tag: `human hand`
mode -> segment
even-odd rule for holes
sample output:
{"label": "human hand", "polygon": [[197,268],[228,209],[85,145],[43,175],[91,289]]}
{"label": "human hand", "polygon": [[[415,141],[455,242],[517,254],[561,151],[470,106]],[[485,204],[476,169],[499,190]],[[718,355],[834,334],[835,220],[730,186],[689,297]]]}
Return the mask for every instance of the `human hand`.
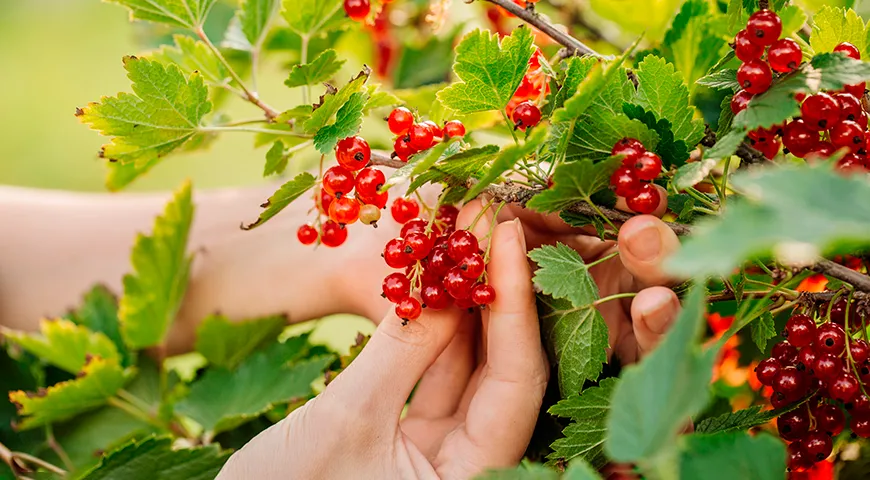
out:
{"label": "human hand", "polygon": [[[384,318],[363,352],[316,398],[258,436],[229,460],[218,479],[356,478],[470,478],[488,468],[513,466],[520,460],[531,437],[549,377],[542,346],[522,226],[518,220],[500,224],[493,229],[489,280],[498,293],[495,301],[477,318],[455,308],[435,312],[426,309],[421,317],[405,326],[393,313]],[[417,387],[403,420],[402,413],[408,397]],[[470,217],[467,209],[459,220]]]}

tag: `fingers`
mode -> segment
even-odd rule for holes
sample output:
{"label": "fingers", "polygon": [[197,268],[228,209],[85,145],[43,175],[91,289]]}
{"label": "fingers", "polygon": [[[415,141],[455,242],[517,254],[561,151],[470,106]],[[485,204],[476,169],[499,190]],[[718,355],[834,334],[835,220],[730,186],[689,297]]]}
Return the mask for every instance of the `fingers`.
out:
{"label": "fingers", "polygon": [[489,268],[489,281],[497,292],[496,300],[489,308],[489,328],[487,342],[487,360],[477,392],[469,405],[466,421],[466,432],[472,445],[477,448],[479,466],[491,467],[514,464],[522,455],[532,434],[546,385],[548,374],[541,345],[540,332],[521,222],[514,221],[501,224],[495,228]]}
{"label": "fingers", "polygon": [[670,288],[658,286],[642,290],[633,300],[631,306],[631,316],[637,344],[638,355],[641,356],[651,351],[661,340],[679,313],[681,306],[675,293]]}
{"label": "fingers", "polygon": [[666,259],[679,248],[680,244],[676,234],[659,219],[651,215],[641,215],[629,219],[620,230],[618,239],[619,257],[625,267],[634,277],[639,288],[651,286],[671,284],[675,280],[666,273],[663,266]]}

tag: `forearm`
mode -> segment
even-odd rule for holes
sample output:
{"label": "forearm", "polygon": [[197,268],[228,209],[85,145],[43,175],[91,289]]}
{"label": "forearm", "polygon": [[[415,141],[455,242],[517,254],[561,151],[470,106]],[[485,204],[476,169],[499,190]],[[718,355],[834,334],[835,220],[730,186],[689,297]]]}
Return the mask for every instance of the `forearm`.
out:
{"label": "forearm", "polygon": [[[361,257],[378,250],[365,246],[390,235],[383,229],[354,228],[347,244],[338,249],[304,247],[296,241],[295,230],[308,219],[309,202],[298,201],[263,227],[247,232],[239,230],[240,222],[254,219],[259,212],[258,206],[274,190],[273,186],[256,188],[195,193],[196,212],[189,249],[196,254],[190,285],[168,343],[170,352],[189,348],[198,322],[209,313],[220,312],[235,319],[282,313],[296,322],[342,311],[376,317],[382,308],[371,300],[373,292],[358,291],[373,284],[365,279],[387,274],[370,269],[352,270]],[[5,233],[0,234],[0,324],[19,329],[32,330],[40,317],[61,315],[80,301],[81,294],[96,282],[105,284],[121,294],[121,276],[130,271],[129,252],[137,232],[149,232],[153,221],[168,200],[169,194],[125,195],[83,194],[0,187],[0,223]]]}

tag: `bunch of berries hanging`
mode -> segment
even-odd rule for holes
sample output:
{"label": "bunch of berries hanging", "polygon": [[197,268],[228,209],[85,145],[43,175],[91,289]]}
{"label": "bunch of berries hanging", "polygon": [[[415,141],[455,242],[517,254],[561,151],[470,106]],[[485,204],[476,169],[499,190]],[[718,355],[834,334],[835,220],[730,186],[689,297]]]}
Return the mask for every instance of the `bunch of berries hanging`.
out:
{"label": "bunch of berries hanging", "polygon": [[[379,191],[386,182],[384,172],[368,166],[371,156],[369,143],[358,135],[341,140],[336,147],[336,157],[338,164],[331,167],[323,173],[321,188],[315,191],[314,200],[318,215],[315,225],[305,224],[297,230],[297,238],[303,245],[310,245],[318,242],[329,247],[338,247],[346,241],[348,235],[346,226],[359,221],[367,225],[375,225],[381,216],[381,209],[385,208],[389,197],[388,193]],[[328,220],[320,221],[325,216]],[[320,229],[315,228],[319,223]]]}
{"label": "bunch of berries hanging", "polygon": [[428,221],[417,216],[421,210],[419,204],[413,199],[397,198],[391,207],[393,219],[403,225],[400,236],[387,242],[382,256],[389,267],[400,270],[385,277],[382,287],[384,297],[396,304],[395,313],[405,322],[417,319],[425,307],[440,310],[454,304],[461,308],[490,305],[495,299],[495,290],[487,283],[486,268],[486,254],[480,250],[478,239],[470,230],[455,230],[458,209],[451,205],[441,205]]}
{"label": "bunch of berries hanging", "polygon": [[622,156],[622,166],[613,173],[610,180],[611,186],[617,195],[625,198],[628,206],[633,211],[640,214],[650,214],[655,211],[661,201],[661,194],[652,182],[659,176],[662,170],[662,160],[657,154],[647,151],[641,142],[632,138],[623,138],[616,143],[611,152],[612,156]]}
{"label": "bunch of berries hanging", "polygon": [[524,131],[537,125],[541,119],[541,111],[537,105],[549,92],[549,77],[542,65],[543,54],[537,47],[528,64],[528,69],[521,82],[505,109],[506,114],[513,121],[515,128]]}
{"label": "bunch of berries hanging", "polygon": [[786,407],[810,397],[808,401],[777,418],[777,425],[780,436],[789,443],[789,470],[795,472],[803,471],[824,460],[832,453],[834,438],[843,431],[847,424],[845,410],[850,418],[848,425],[853,435],[870,439],[870,399],[867,395],[870,381],[870,346],[864,338],[856,338],[864,334],[865,321],[854,302],[850,304],[844,297],[830,305],[823,305],[819,310],[820,318],[798,313],[789,318],[782,335],[787,339],[772,347],[771,357],[760,362],[756,369],[758,382],[772,388],[771,404],[776,408]]}
{"label": "bunch of berries hanging", "polygon": [[400,107],[393,110],[387,119],[389,129],[396,137],[394,143],[394,150],[393,157],[407,163],[411,155],[430,149],[443,140],[465,137],[466,129],[463,123],[457,120],[447,121],[442,128],[432,121],[416,122],[414,114],[408,108]]}

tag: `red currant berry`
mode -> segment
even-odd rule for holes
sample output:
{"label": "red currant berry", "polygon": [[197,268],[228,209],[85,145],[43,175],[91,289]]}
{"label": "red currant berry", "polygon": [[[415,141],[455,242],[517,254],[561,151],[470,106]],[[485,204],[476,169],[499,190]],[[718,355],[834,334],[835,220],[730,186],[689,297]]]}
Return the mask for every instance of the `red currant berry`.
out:
{"label": "red currant berry", "polygon": [[384,209],[386,206],[389,199],[389,192],[383,192],[379,193],[372,197],[358,194],[359,200],[368,205],[372,205],[379,209]]}
{"label": "red currant berry", "polygon": [[742,64],[739,68],[737,74],[737,80],[741,87],[746,91],[752,94],[758,94],[763,93],[769,89],[772,81],[772,73],[768,64],[761,60],[752,60]]}
{"label": "red currant berry", "polygon": [[816,325],[811,317],[800,314],[792,316],[787,322],[783,333],[783,337],[788,339],[789,342],[796,347],[804,347],[810,345],[816,339]]}
{"label": "red currant berry", "polygon": [[763,46],[770,46],[779,39],[782,32],[782,22],[778,15],[770,10],[764,9],[756,12],[749,17],[746,29],[749,34],[749,39],[756,44]]}
{"label": "red currant berry", "polygon": [[860,60],[861,56],[860,52],[856,46],[848,42],[842,42],[834,48],[833,52],[840,52],[853,59]]}
{"label": "red currant berry", "polygon": [[395,309],[395,314],[405,322],[419,318],[422,311],[422,307],[420,303],[416,298],[411,297],[407,297],[397,302]]}
{"label": "red currant berry", "polygon": [[646,152],[639,156],[635,164],[635,171],[639,180],[651,181],[655,180],[660,175],[662,167],[662,160],[657,154],[650,152]]}
{"label": "red currant berry", "polygon": [[438,210],[436,214],[436,220],[441,222],[450,229],[455,228],[456,223],[458,216],[459,210],[455,206],[451,205],[441,205]]}
{"label": "red currant berry", "polygon": [[848,93],[838,93],[833,95],[833,98],[837,101],[840,113],[840,120],[848,120],[857,121],[864,112],[861,104],[858,98]]}
{"label": "red currant berry", "polygon": [[836,151],[836,148],[830,142],[824,141],[820,141],[804,156],[808,160],[822,160],[830,158]]}
{"label": "red currant berry", "polygon": [[369,163],[371,155],[371,150],[367,141],[358,136],[352,136],[344,139],[338,142],[336,149],[336,157],[340,165],[351,171],[361,170]]}
{"label": "red currant berry", "polygon": [[383,172],[374,168],[365,168],[357,174],[355,185],[355,190],[358,195],[371,198],[378,195],[378,190],[387,182]]}
{"label": "red currant berry", "polygon": [[845,425],[845,417],[842,411],[837,406],[829,404],[822,404],[813,410],[813,416],[815,417],[817,430],[826,433],[831,436],[835,436],[842,432]]}
{"label": "red currant berry", "polygon": [[661,194],[653,184],[644,184],[635,196],[626,197],[628,208],[639,214],[650,214],[654,212],[661,201]]}
{"label": "red currant berry", "polygon": [[826,353],[822,354],[817,352],[817,357],[812,368],[812,373],[818,378],[824,382],[829,382],[835,378],[842,370],[843,366],[842,363],[838,357]]}
{"label": "red currant berry", "polygon": [[424,233],[428,225],[427,221],[421,218],[414,218],[404,223],[399,236],[404,237],[411,233]]}
{"label": "red currant berry", "polygon": [[404,224],[413,219],[419,215],[420,207],[416,200],[400,197],[395,199],[391,207],[391,215],[396,222],[400,224]]}
{"label": "red currant berry", "polygon": [[752,144],[753,148],[754,148],[760,152],[768,159],[773,159],[778,153],[781,147],[781,142],[778,138],[774,137],[762,142],[756,141]]}
{"label": "red currant berry", "polygon": [[849,153],[842,158],[837,163],[837,170],[848,175],[861,173],[865,171],[865,160],[861,157],[853,153]]}
{"label": "red currant berry", "polygon": [[744,62],[761,58],[764,52],[764,47],[751,41],[749,32],[746,30],[742,30],[735,35],[734,47],[735,53],[738,59]]}
{"label": "red currant berry", "polygon": [[447,249],[436,246],[430,254],[428,262],[428,269],[437,275],[442,276],[446,274],[450,269],[456,266],[455,262],[451,259],[447,253]]}
{"label": "red currant berry", "polygon": [[452,120],[445,123],[443,130],[444,136],[447,138],[460,138],[466,136],[466,129],[463,123],[456,120]]}
{"label": "red currant berry", "polygon": [[810,371],[814,367],[818,354],[812,346],[813,345],[808,345],[801,348],[798,353],[797,361],[796,366],[798,370],[805,371]]}
{"label": "red currant berry", "polygon": [[735,115],[746,109],[754,96],[753,94],[745,90],[741,90],[732,97],[730,102],[730,106],[732,111]]}
{"label": "red currant berry", "polygon": [[860,387],[858,380],[849,374],[841,373],[831,383],[829,387],[829,393],[831,397],[844,403],[850,402],[858,394]]}
{"label": "red currant berry", "polygon": [[466,310],[470,313],[474,313],[474,308],[479,306],[473,301],[470,295],[466,298],[454,299],[456,307],[461,310]]}
{"label": "red currant berry", "polygon": [[850,429],[855,436],[862,438],[870,438],[870,417],[853,417],[850,422]]}
{"label": "red currant berry", "polygon": [[405,243],[403,238],[396,238],[387,242],[383,254],[386,264],[392,268],[399,269],[409,266],[413,261],[409,255],[404,251]]}
{"label": "red currant berry", "polygon": [[479,243],[474,234],[466,230],[457,230],[450,235],[447,240],[448,254],[450,258],[457,262],[461,262],[466,257],[478,253],[479,247]]}
{"label": "red currant berry", "polygon": [[306,245],[310,245],[316,242],[318,237],[318,233],[316,229],[310,225],[301,225],[297,231],[297,237],[301,244]]}
{"label": "red currant berry", "polygon": [[829,94],[823,92],[814,95],[808,96],[801,106],[801,114],[803,119],[807,125],[818,130],[826,130],[840,119],[840,106],[837,100]]}
{"label": "red currant berry", "polygon": [[777,425],[778,431],[781,437],[787,440],[798,440],[806,435],[809,430],[810,424],[810,417],[806,406],[801,406],[794,410],[785,413],[777,418]]}
{"label": "red currant berry", "polygon": [[832,453],[833,447],[833,441],[829,435],[816,431],[811,431],[805,438],[801,440],[801,446],[806,456],[812,461],[818,462],[822,461]]}
{"label": "red currant berry", "polygon": [[820,136],[817,130],[808,126],[803,120],[799,119],[788,123],[784,129],[782,141],[785,147],[794,155],[802,159],[806,155],[820,142]]}
{"label": "red currant berry", "polygon": [[426,150],[432,147],[434,143],[434,137],[433,132],[429,125],[419,123],[411,126],[408,133],[410,141],[410,145],[417,151],[421,151]]}
{"label": "red currant berry", "polygon": [[826,323],[818,327],[817,331],[817,335],[815,343],[815,348],[820,352],[838,356],[844,351],[846,338],[843,328],[834,323]]}
{"label": "red currant berry", "polygon": [[406,135],[411,127],[414,123],[414,116],[412,112],[406,108],[400,107],[393,110],[388,117],[388,126],[391,132],[396,135],[402,136]]}
{"label": "red currant berry", "polygon": [[783,394],[788,400],[796,400],[805,394],[807,389],[807,383],[806,378],[803,373],[793,366],[787,366],[782,368],[775,378],[772,387],[775,391]]}
{"label": "red currant berry", "polygon": [[759,362],[755,369],[756,375],[761,384],[767,386],[771,386],[774,379],[781,369],[779,362],[772,358],[768,358]]}
{"label": "red currant berry", "polygon": [[787,470],[790,472],[796,473],[803,472],[813,466],[813,462],[807,458],[802,449],[800,440],[790,443],[787,449],[788,453]]}
{"label": "red currant berry", "polygon": [[533,103],[529,101],[525,101],[516,106],[513,112],[512,119],[517,128],[524,131],[537,125],[541,119],[541,113],[539,108]]}
{"label": "red currant berry", "polygon": [[377,228],[377,223],[381,217],[381,210],[377,206],[370,204],[365,204],[360,207],[359,219],[362,224],[369,225],[373,225]]}
{"label": "red currant berry", "polygon": [[371,11],[370,0],[344,0],[344,9],[348,17],[356,21],[364,21]]}
{"label": "red currant berry", "polygon": [[443,130],[434,122],[430,120],[425,121],[421,123],[428,127],[433,134],[433,138],[439,138],[443,137]]}
{"label": "red currant berry", "polygon": [[859,390],[859,393],[853,398],[851,402],[845,404],[844,406],[851,415],[865,417],[870,413],[870,398]]}
{"label": "red currant berry", "polygon": [[486,265],[482,256],[476,253],[475,253],[466,257],[459,262],[458,265],[463,276],[470,279],[476,280],[482,275],[485,270]]}
{"label": "red currant berry", "polygon": [[496,292],[494,288],[487,284],[477,284],[472,291],[472,300],[478,305],[491,305],[495,300],[496,296]]}
{"label": "red currant berry", "polygon": [[347,229],[342,227],[337,223],[331,220],[329,220],[323,223],[320,236],[322,244],[328,247],[337,247],[341,245],[346,241],[348,234]]}
{"label": "red currant berry", "polygon": [[331,203],[334,199],[334,196],[328,193],[325,189],[321,188],[319,191],[319,201],[317,206],[319,211],[324,214],[328,214],[328,210]]}
{"label": "red currant berry", "polygon": [[441,284],[424,284],[421,290],[421,297],[426,307],[435,310],[441,310],[448,307],[452,304],[453,300],[452,298]]}
{"label": "red currant berry", "polygon": [[394,151],[395,157],[404,162],[407,162],[411,155],[417,153],[417,149],[412,146],[410,142],[410,136],[406,134],[397,137],[394,143]]}
{"label": "red currant berry", "polygon": [[[841,326],[845,325],[846,314],[848,299],[840,297],[830,308],[829,320]],[[857,311],[854,305],[853,305],[849,312],[850,319],[854,320],[857,316]]]}
{"label": "red currant berry", "polygon": [[852,358],[855,364],[861,364],[870,359],[870,344],[866,341],[862,339],[857,339],[850,343],[849,351]]}
{"label": "red currant berry", "polygon": [[771,357],[777,360],[781,365],[788,366],[796,364],[798,352],[797,348],[795,347],[787,341],[783,341],[773,345],[771,352]]}
{"label": "red currant berry", "polygon": [[856,153],[865,146],[864,129],[856,122],[848,120],[844,120],[833,125],[829,132],[830,140],[833,145],[838,148],[848,148],[852,153]]}
{"label": "red currant berry", "polygon": [[846,85],[844,88],[846,92],[851,94],[859,98],[863,98],[866,91],[866,82],[862,82],[854,85]]}
{"label": "red currant berry", "polygon": [[335,197],[339,198],[351,192],[354,188],[355,184],[355,180],[352,172],[341,166],[337,165],[329,168],[324,174],[323,179],[323,187],[326,192]]}
{"label": "red currant berry", "polygon": [[403,299],[408,297],[410,293],[410,282],[406,276],[406,275],[400,272],[395,272],[388,275],[383,281],[382,285],[383,297],[393,303],[397,303]]}
{"label": "red currant berry", "polygon": [[404,237],[405,241],[404,247],[405,253],[409,255],[414,260],[422,260],[428,256],[432,248],[432,242],[431,238],[423,233],[413,232]]}
{"label": "red currant berry", "polygon": [[443,284],[447,292],[456,300],[466,299],[470,298],[472,289],[475,283],[474,280],[470,279],[464,277],[459,267],[452,267],[447,273],[444,278]]}
{"label": "red currant berry", "polygon": [[354,198],[344,196],[332,202],[329,211],[329,215],[330,219],[341,225],[349,225],[354,223],[359,219],[360,209],[360,203]]}
{"label": "red currant berry", "polygon": [[785,38],[777,41],[769,47],[768,54],[768,61],[773,70],[782,73],[790,72],[796,70],[802,62],[803,56],[801,49],[797,42],[789,38]]}
{"label": "red currant berry", "polygon": [[623,166],[633,166],[636,162],[637,158],[647,150],[645,148],[641,142],[633,138],[625,137],[618,141],[614,146],[611,152],[612,157],[613,156],[623,155]]}
{"label": "red currant berry", "polygon": [[633,168],[623,166],[616,170],[611,177],[610,181],[616,194],[621,197],[630,197],[638,194],[642,186],[642,185]]}

